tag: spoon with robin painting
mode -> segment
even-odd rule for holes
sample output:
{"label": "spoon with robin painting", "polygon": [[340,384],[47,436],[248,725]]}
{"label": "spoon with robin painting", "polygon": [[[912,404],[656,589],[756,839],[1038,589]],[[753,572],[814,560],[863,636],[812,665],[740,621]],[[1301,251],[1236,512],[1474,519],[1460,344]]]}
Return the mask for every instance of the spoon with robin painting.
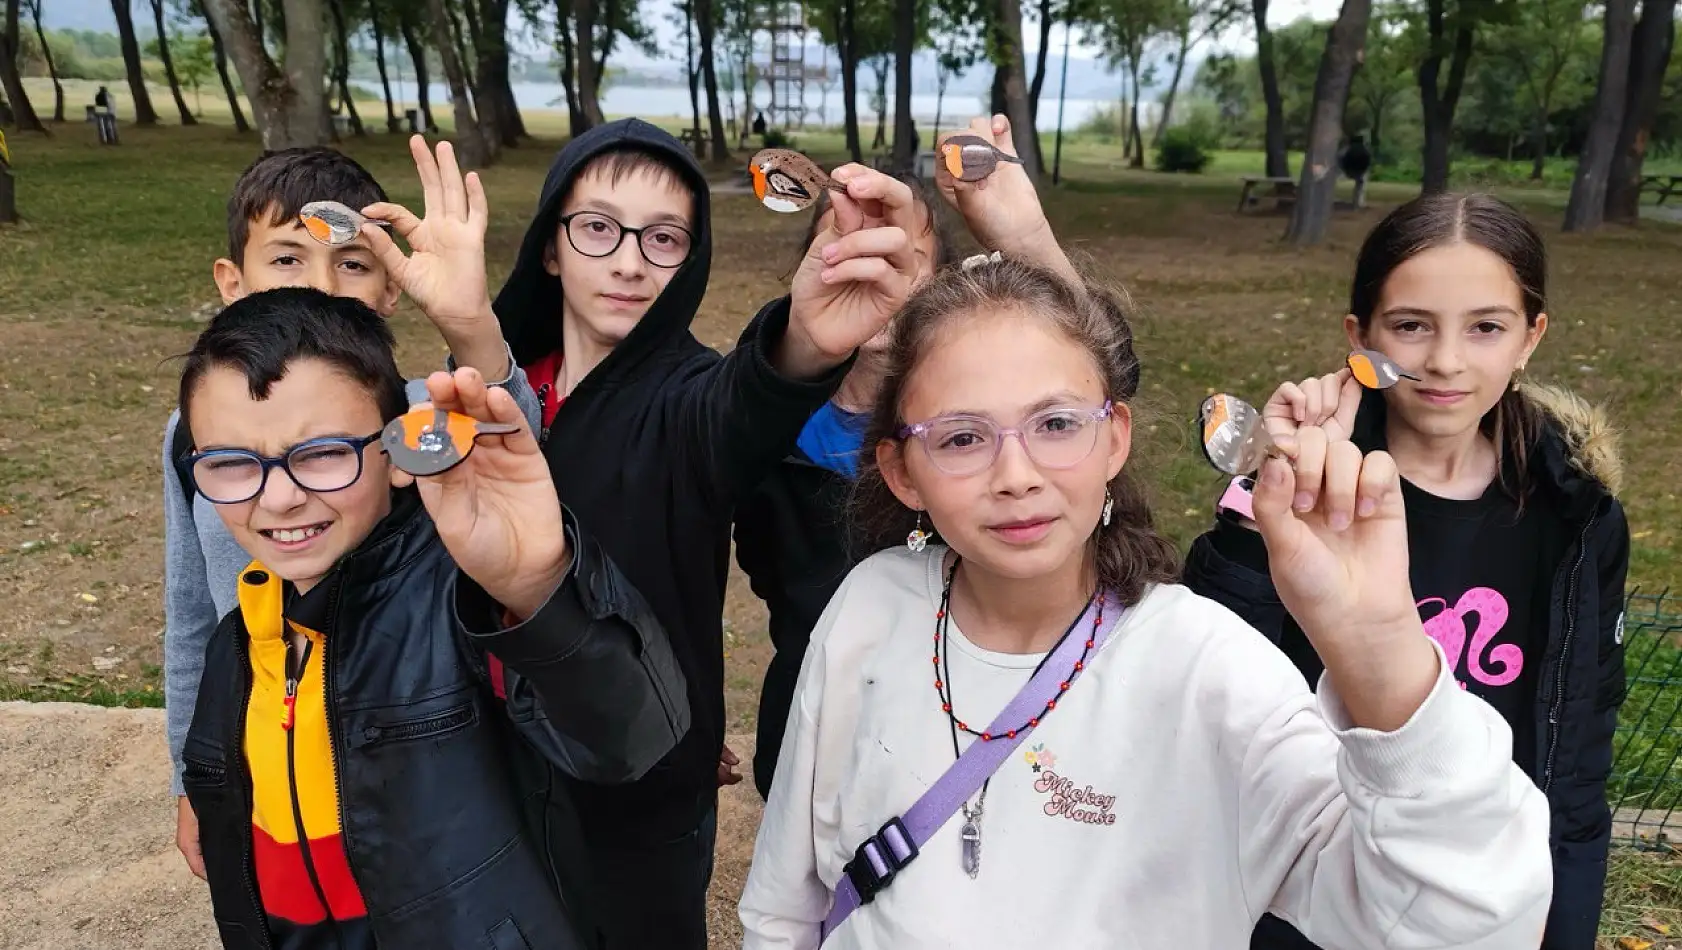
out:
{"label": "spoon with robin painting", "polygon": [[976,134],[959,134],[951,136],[941,143],[938,150],[942,162],[950,174],[959,181],[972,182],[983,180],[992,174],[1001,162],[1022,165],[1022,159],[1006,153]]}
{"label": "spoon with robin painting", "polygon": [[364,223],[372,223],[380,227],[391,228],[389,222],[369,218],[341,203],[334,201],[316,201],[305,204],[299,211],[299,220],[311,237],[323,244],[336,247],[347,244],[355,239]]}
{"label": "spoon with robin painting", "polygon": [[749,169],[755,195],[766,208],[783,213],[794,213],[812,207],[825,188],[845,192],[845,187],[834,180],[806,155],[792,149],[768,148],[756,153],[750,161]]}
{"label": "spoon with robin painting", "polygon": [[1375,350],[1365,349],[1351,352],[1347,358],[1347,363],[1355,379],[1366,389],[1383,390],[1395,387],[1403,378],[1418,382],[1421,378],[1406,371],[1382,353]]}

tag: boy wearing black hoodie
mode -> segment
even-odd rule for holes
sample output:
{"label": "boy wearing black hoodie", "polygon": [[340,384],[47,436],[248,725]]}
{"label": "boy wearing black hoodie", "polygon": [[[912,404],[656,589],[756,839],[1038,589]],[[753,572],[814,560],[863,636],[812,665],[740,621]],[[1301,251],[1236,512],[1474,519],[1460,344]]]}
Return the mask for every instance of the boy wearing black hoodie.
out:
{"label": "boy wearing black hoodie", "polygon": [[593,907],[613,949],[705,947],[705,898],[710,872],[724,726],[722,628],[732,509],[793,447],[804,422],[836,390],[853,351],[883,327],[908,294],[916,266],[909,235],[917,223],[910,189],[887,176],[856,165],[836,169],[835,222],[815,238],[794,279],[791,296],[766,304],[725,358],[698,342],[689,329],[708,282],[711,247],[708,185],[694,157],[673,136],[635,118],[602,125],[572,141],[555,159],[513,271],[494,304],[504,334],[544,405],[544,450],[559,491],[650,605],[669,635],[688,682],[694,724],[680,746],[639,782],[611,787],[573,783],[597,883]]}

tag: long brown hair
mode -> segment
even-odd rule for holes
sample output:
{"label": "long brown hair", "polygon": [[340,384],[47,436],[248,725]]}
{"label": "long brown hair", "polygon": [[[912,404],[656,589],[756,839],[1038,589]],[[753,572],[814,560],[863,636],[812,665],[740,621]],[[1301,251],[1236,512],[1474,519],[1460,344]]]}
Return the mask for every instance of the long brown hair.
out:
{"label": "long brown hair", "polygon": [[[1009,310],[1038,316],[1090,354],[1100,370],[1107,398],[1118,405],[1129,402],[1138,392],[1140,372],[1125,303],[1115,294],[1094,286],[1076,287],[1046,269],[1006,258],[974,267],[945,269],[915,293],[895,319],[887,357],[888,372],[872,415],[851,504],[852,523],[861,553],[869,554],[903,544],[918,518],[892,494],[878,467],[874,447],[885,441],[896,441],[905,422],[899,409],[906,381],[936,344],[944,327],[978,312]],[[1097,527],[1092,538],[1100,586],[1117,593],[1127,605],[1136,603],[1150,583],[1173,583],[1179,576],[1176,548],[1157,532],[1146,497],[1126,467],[1108,485],[1114,505],[1110,525]]]}
{"label": "long brown hair", "polygon": [[[1436,193],[1421,196],[1393,210],[1367,235],[1358,257],[1349,307],[1364,334],[1368,330],[1389,276],[1405,262],[1428,249],[1460,243],[1475,245],[1496,254],[1509,266],[1520,289],[1527,327],[1534,327],[1546,306],[1547,255],[1541,235],[1517,208],[1488,194]],[[1531,448],[1539,439],[1545,421],[1539,408],[1517,387],[1511,385],[1482,421],[1481,430],[1495,445],[1501,489],[1522,506],[1529,482],[1528,463]]]}

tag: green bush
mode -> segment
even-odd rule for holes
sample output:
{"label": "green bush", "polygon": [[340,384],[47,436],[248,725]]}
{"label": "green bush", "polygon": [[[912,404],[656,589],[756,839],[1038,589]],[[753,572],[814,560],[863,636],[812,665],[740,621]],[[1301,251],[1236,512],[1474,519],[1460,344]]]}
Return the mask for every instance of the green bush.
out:
{"label": "green bush", "polygon": [[1119,103],[1109,103],[1100,106],[1088,115],[1076,128],[1073,133],[1076,137],[1096,139],[1105,142],[1110,142],[1119,138],[1125,125]]}
{"label": "green bush", "polygon": [[774,148],[797,149],[796,139],[781,128],[768,127],[762,137],[763,147],[768,148]]}
{"label": "green bush", "polygon": [[1215,144],[1204,131],[1187,124],[1171,127],[1166,130],[1156,154],[1155,163],[1158,170],[1173,173],[1201,173],[1212,160],[1211,148]]}

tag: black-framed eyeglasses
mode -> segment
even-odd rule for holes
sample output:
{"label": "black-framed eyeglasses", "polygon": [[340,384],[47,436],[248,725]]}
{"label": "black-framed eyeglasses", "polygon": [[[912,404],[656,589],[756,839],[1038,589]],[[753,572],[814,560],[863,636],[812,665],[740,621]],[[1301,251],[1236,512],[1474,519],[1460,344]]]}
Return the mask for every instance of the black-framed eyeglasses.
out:
{"label": "black-framed eyeglasses", "polygon": [[628,227],[610,216],[599,212],[576,212],[557,219],[566,232],[568,241],[575,250],[588,257],[603,258],[616,252],[627,234],[634,236],[643,257],[652,265],[667,269],[678,267],[688,259],[693,247],[693,236],[686,228],[672,224],[658,224],[637,228]]}
{"label": "black-framed eyeglasses", "polygon": [[244,449],[217,449],[189,455],[181,461],[195,490],[213,504],[225,505],[242,503],[260,495],[272,469],[283,469],[298,487],[308,492],[327,493],[345,489],[357,482],[362,474],[364,449],[379,440],[380,432],[364,437],[327,437],[308,440],[291,447],[283,456],[267,457]]}

